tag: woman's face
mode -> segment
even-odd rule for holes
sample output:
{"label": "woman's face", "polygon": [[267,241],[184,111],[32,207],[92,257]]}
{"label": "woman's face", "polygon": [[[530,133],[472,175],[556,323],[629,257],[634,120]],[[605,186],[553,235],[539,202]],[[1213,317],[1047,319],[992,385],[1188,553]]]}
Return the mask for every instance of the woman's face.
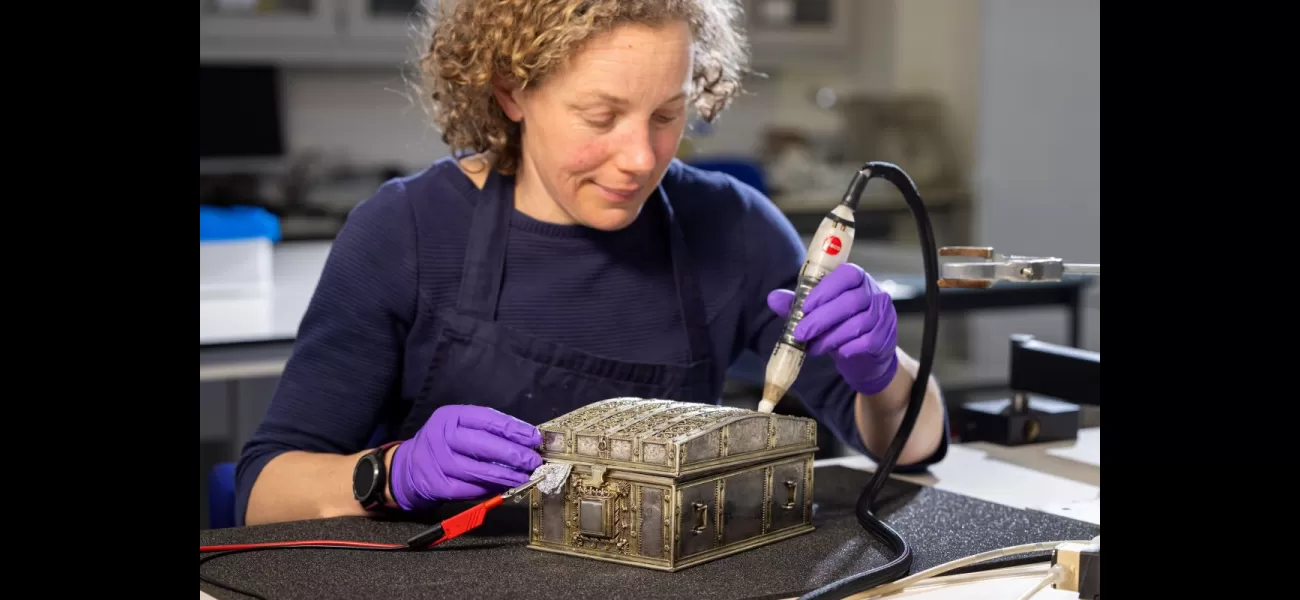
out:
{"label": "woman's face", "polygon": [[498,90],[497,98],[510,118],[523,123],[523,157],[516,202],[519,209],[539,220],[567,224],[576,223],[603,230],[618,230],[634,221],[675,155],[684,130],[692,65],[690,29],[684,22],[656,29],[625,25],[592,40],[539,86],[521,91]]}

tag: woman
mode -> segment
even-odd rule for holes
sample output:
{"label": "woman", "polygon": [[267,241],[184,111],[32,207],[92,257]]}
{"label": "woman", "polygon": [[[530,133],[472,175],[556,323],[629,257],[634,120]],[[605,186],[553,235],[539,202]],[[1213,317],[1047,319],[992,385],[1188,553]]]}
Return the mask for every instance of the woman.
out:
{"label": "woman", "polygon": [[[332,250],[265,420],[245,448],[239,462],[237,516],[250,524],[395,510],[422,511],[443,502],[477,497],[522,483],[539,464],[537,424],[598,400],[622,395],[717,403],[727,367],[745,350],[767,358],[780,332],[805,250],[796,232],[767,198],[728,176],[696,170],[673,160],[691,108],[712,120],[739,91],[746,64],[745,41],[734,27],[738,0],[495,0],[458,3],[450,14],[430,21],[430,43],[422,61],[423,91],[445,140],[463,158],[442,158],[420,173],[388,182],[355,208]],[[884,453],[902,416],[917,363],[897,348],[892,301],[860,267],[847,265],[828,276],[809,296],[796,337],[810,341],[810,358],[793,391],[840,439],[870,456]],[[920,418],[899,465],[920,467],[942,458],[948,441],[937,382],[931,381]],[[377,431],[385,432],[384,444],[369,443]]]}

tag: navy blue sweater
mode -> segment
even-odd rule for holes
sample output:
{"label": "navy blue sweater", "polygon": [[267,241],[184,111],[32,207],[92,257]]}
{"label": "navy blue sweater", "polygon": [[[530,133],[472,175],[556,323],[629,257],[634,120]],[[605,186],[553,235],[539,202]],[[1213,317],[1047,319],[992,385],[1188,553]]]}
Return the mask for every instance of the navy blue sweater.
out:
{"label": "navy blue sweater", "polygon": [[[419,391],[427,373],[433,340],[412,329],[417,313],[456,302],[472,209],[481,192],[449,156],[414,175],[384,183],[374,196],[358,204],[334,242],[315,293],[301,323],[295,345],[263,422],[243,449],[237,471],[236,517],[242,525],[250,490],[266,462],[288,450],[349,454],[375,445],[375,437]],[[592,354],[630,362],[681,364],[688,360],[667,237],[647,210],[628,228],[614,232],[539,222],[515,211],[510,226],[498,317],[500,324]],[[740,354],[751,351],[766,360],[783,325],[766,304],[766,295],[775,288],[793,289],[806,249],[790,223],[763,194],[731,177],[674,162],[662,181],[681,227],[703,298],[719,383]],[[855,425],[854,393],[838,375],[828,357],[809,357],[792,391],[840,440],[869,456]],[[937,452],[917,468],[940,461],[947,449],[947,436]]]}

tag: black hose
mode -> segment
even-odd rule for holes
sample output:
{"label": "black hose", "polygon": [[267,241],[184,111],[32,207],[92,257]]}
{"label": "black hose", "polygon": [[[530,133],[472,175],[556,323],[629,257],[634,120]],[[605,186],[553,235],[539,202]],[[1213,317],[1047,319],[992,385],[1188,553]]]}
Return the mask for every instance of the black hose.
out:
{"label": "black hose", "polygon": [[804,594],[799,600],[817,600],[842,599],[902,578],[909,574],[913,556],[910,548],[902,537],[874,514],[875,500],[894,468],[902,451],[908,440],[921,410],[933,365],[937,342],[939,310],[939,280],[938,251],[928,213],[913,180],[899,166],[884,162],[868,162],[860,169],[844,201],[855,208],[868,180],[875,177],[885,178],[899,190],[912,213],[917,225],[922,254],[925,279],[925,311],[919,365],[902,422],[888,450],[878,465],[872,478],[864,488],[856,504],[856,515],[862,527],[889,547],[896,558],[883,566],[841,579]]}

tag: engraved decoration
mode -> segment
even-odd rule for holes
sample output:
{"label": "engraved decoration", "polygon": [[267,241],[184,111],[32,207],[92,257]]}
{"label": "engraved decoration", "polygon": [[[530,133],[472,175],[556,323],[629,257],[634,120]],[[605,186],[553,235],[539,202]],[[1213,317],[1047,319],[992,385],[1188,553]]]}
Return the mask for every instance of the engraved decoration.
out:
{"label": "engraved decoration", "polygon": [[572,545],[607,552],[627,554],[630,548],[630,531],[633,520],[629,516],[630,485],[625,482],[612,481],[601,485],[589,480],[580,480],[568,487],[565,497],[568,510],[566,522],[567,535]]}
{"label": "engraved decoration", "polygon": [[655,399],[613,398],[588,405],[539,426],[543,436],[543,451],[547,458],[581,462],[594,461],[633,468],[639,471],[681,475],[696,469],[727,462],[729,458],[743,456],[759,459],[764,455],[817,447],[815,422],[811,419],[765,413],[743,408]]}
{"label": "engraved decoration", "polygon": [[746,409],[658,399],[615,398],[587,405],[539,426],[543,439],[542,455],[546,460],[574,465],[561,493],[545,496],[534,490],[530,496],[531,527],[529,548],[661,570],[675,571],[811,531],[812,470],[817,444],[814,420]]}

